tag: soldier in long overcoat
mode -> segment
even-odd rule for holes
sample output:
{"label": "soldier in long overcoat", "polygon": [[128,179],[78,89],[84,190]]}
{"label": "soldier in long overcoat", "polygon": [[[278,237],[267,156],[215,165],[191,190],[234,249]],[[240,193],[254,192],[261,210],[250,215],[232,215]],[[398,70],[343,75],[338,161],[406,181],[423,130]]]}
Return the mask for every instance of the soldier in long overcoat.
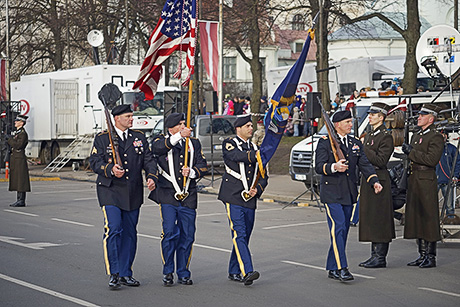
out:
{"label": "soldier in long overcoat", "polygon": [[28,117],[24,115],[18,115],[15,120],[15,124],[16,130],[12,137],[8,138],[7,142],[11,147],[10,164],[10,168],[9,191],[17,191],[17,201],[9,206],[16,207],[22,207],[26,206],[25,200],[26,198],[26,192],[31,192],[29,174],[26,155],[25,154],[25,149],[28,143],[28,135],[24,128]]}
{"label": "soldier in long overcoat", "polygon": [[364,152],[370,163],[373,165],[383,189],[381,193],[375,194],[374,190],[362,180],[360,188],[360,201],[359,214],[360,218],[359,227],[359,241],[372,242],[371,247],[371,257],[358,265],[367,268],[377,268],[386,267],[386,256],[388,252],[389,244],[395,236],[390,177],[387,168],[387,164],[394,150],[393,139],[390,132],[386,128],[383,122],[391,107],[383,103],[377,102],[372,104],[368,112],[369,123],[372,127],[372,131],[365,136],[363,146]]}
{"label": "soldier in long overcoat", "polygon": [[424,104],[420,110],[417,125],[423,129],[413,135],[410,144],[403,144],[403,152],[408,155],[411,162],[411,170],[408,181],[408,186],[404,234],[404,238],[409,239],[417,239],[419,253],[419,257],[415,260],[407,264],[410,266],[418,266],[422,268],[436,267],[436,242],[441,239],[439,219],[439,211],[437,187],[437,180],[435,168],[440,160],[443,150],[444,141],[441,133],[437,132],[433,124],[440,110],[439,107],[433,104]]}

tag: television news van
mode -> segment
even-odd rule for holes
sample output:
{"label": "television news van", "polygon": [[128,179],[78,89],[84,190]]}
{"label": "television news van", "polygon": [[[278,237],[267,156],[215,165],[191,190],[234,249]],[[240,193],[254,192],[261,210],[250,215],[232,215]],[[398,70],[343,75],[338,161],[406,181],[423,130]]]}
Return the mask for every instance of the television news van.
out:
{"label": "television news van", "polygon": [[105,83],[114,83],[122,92],[122,97],[117,104],[132,104],[134,109],[134,116],[133,129],[139,129],[149,134],[157,122],[163,118],[164,106],[164,91],[174,91],[179,89],[172,87],[164,87],[164,79],[161,79],[158,91],[153,100],[145,101],[144,93],[130,90],[139,74],[140,66],[136,65],[113,65],[103,64],[99,65],[21,76],[19,81],[11,83],[11,101],[21,101],[21,114],[29,116],[26,127],[29,137],[29,143],[26,149],[26,156],[32,158],[40,158],[41,163],[47,164],[55,158],[66,148],[73,147],[69,158],[73,160],[85,160],[89,155],[93,139],[95,134],[106,129],[106,121],[104,113],[104,108],[97,94]]}

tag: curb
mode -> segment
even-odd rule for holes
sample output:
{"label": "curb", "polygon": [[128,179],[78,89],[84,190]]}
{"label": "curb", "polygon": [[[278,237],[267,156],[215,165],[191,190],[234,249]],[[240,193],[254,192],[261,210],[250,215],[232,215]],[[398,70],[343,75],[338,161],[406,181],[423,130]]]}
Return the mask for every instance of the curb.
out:
{"label": "curb", "polygon": [[[59,181],[62,179],[59,177],[30,177],[29,180],[32,181]],[[1,180],[0,178],[0,182],[9,182],[9,179],[3,178]]]}

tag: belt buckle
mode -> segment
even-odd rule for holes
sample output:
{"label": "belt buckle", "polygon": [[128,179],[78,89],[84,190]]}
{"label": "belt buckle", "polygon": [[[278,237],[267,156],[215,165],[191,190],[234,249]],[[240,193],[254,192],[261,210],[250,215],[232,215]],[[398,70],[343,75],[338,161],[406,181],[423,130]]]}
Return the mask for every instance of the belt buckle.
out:
{"label": "belt buckle", "polygon": [[253,196],[252,197],[249,193],[249,191],[243,190],[241,193],[241,195],[244,201],[246,202],[250,200]]}
{"label": "belt buckle", "polygon": [[187,192],[184,192],[180,193],[175,193],[174,198],[175,196],[176,200],[181,201],[185,200],[189,195],[189,193]]}

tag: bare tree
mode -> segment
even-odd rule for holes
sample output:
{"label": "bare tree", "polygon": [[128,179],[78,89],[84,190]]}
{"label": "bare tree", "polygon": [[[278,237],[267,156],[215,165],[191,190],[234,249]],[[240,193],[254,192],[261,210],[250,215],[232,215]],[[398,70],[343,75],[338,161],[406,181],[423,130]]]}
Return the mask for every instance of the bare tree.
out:
{"label": "bare tree", "polygon": [[410,94],[416,93],[416,85],[417,81],[418,65],[417,66],[415,51],[417,43],[420,37],[420,31],[421,25],[419,13],[418,0],[406,0],[406,21],[405,28],[381,12],[374,12],[354,18],[352,18],[342,11],[335,10],[330,12],[340,17],[345,23],[349,24],[374,18],[378,18],[387,24],[404,38],[406,45],[406,58],[404,66],[404,75],[403,84],[404,92]]}

